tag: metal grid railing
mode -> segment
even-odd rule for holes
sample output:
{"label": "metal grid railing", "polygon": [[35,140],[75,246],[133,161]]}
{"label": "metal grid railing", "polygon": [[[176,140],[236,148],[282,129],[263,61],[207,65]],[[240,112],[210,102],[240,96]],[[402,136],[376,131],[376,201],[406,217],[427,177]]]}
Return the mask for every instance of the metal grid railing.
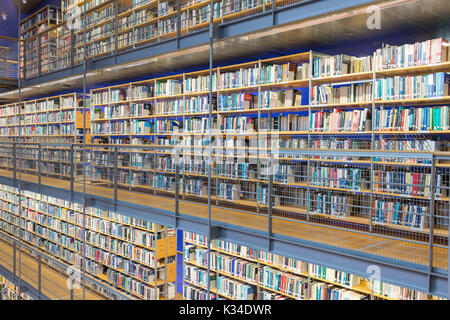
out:
{"label": "metal grid railing", "polygon": [[[20,284],[20,281],[24,281],[36,289],[36,299],[43,299],[44,295],[48,298],[54,300],[79,300],[83,299],[81,290],[67,286],[61,286],[61,282],[58,282],[48,276],[53,272],[61,276],[65,279],[71,276],[69,269],[70,265],[62,262],[25,243],[24,240],[35,245],[39,247],[40,243],[35,243],[35,239],[30,237],[31,233],[24,232],[28,226],[25,217],[20,218],[17,216],[14,220],[8,219],[8,223],[5,223],[2,216],[1,225],[0,237],[2,244],[2,250],[9,250],[13,253],[4,257],[0,261],[4,267],[11,269],[16,280],[16,285]],[[123,299],[118,292],[114,291],[88,276],[85,283],[87,290],[93,290],[115,299]],[[22,292],[24,287],[21,284]],[[19,220],[21,222],[19,228]]]}
{"label": "metal grid railing", "polygon": [[[209,190],[211,194],[211,221],[265,232],[269,235],[282,235],[333,250],[337,250],[382,261],[419,268],[429,268],[431,272],[447,272],[449,192],[449,155],[423,152],[320,150],[281,149],[279,154],[271,153],[266,155],[267,161],[252,162],[248,160],[236,160],[240,157],[251,158],[249,152],[237,155],[237,150],[225,150],[221,159],[215,157],[210,167],[204,154],[194,148],[108,145],[88,144],[86,162],[82,162],[82,148],[77,145],[27,144],[1,143],[0,164],[4,173],[17,178],[19,163],[22,170],[22,179],[43,184],[47,177],[67,181],[62,188],[72,188],[82,181],[82,170],[85,166],[88,192],[90,186],[103,187],[112,201],[129,201],[129,191],[158,197],[145,202],[176,214],[184,214],[208,218],[207,202]],[[211,184],[206,180],[211,169]]]}

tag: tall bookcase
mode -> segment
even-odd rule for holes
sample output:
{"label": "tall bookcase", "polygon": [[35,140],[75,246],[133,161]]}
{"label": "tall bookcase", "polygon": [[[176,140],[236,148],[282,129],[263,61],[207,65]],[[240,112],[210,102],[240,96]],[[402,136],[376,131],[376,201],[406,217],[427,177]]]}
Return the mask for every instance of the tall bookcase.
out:
{"label": "tall bookcase", "polygon": [[[255,249],[225,241],[213,240],[211,246],[210,299],[241,300],[378,300],[430,300],[438,298],[417,291],[359,277],[348,273]],[[207,237],[185,231],[183,235],[183,297],[188,300],[201,300],[206,299],[208,258],[207,253]]]}
{"label": "tall bookcase", "polygon": [[[415,153],[447,151],[449,129],[448,96],[448,78],[444,73],[450,70],[447,41],[441,38],[403,46],[386,46],[367,56],[359,58],[342,54],[331,56],[313,51],[213,69],[212,131],[215,146],[226,147],[223,157],[233,159],[232,164],[215,162],[212,166],[212,198],[216,205],[235,206],[266,213],[269,196],[269,185],[272,185],[274,214],[320,222],[357,225],[359,229],[425,239],[429,230],[431,209],[433,214],[433,234],[448,238],[448,192],[449,178],[448,163],[436,162],[436,173],[431,173],[431,161],[413,157]],[[173,194],[175,189],[175,167],[171,150],[176,145],[185,155],[181,171],[180,189],[185,199],[204,201],[207,196],[207,163],[200,156],[205,154],[208,132],[208,86],[209,70],[206,70],[91,90],[92,140],[98,143],[161,146],[160,150],[147,152],[127,151],[119,165],[119,184],[129,188],[143,187],[155,193]],[[354,157],[334,155],[303,155],[290,152],[299,149],[336,150],[371,150],[405,152],[406,157]],[[93,180],[104,181],[109,179],[103,161],[106,154],[97,153],[93,159]],[[274,175],[269,174],[269,159],[277,161]],[[431,179],[435,179],[436,194],[431,197]],[[249,152],[239,153],[244,146]]]}
{"label": "tall bookcase", "polygon": [[[138,219],[88,206],[86,210],[86,272],[91,275],[136,299],[173,299],[175,295],[176,267],[176,235],[174,230],[145,220]],[[83,256],[83,211],[81,205],[67,201],[27,191],[23,191],[20,203],[23,209],[19,218],[19,197],[17,189],[0,184],[0,227],[5,231],[14,236],[18,236],[20,226],[22,240],[38,248],[47,254],[81,269]]]}
{"label": "tall bookcase", "polygon": [[[208,26],[210,11],[210,0],[180,0],[178,8],[176,0],[121,0],[117,1],[109,0],[86,0],[87,14],[87,50],[86,55],[88,59],[115,53],[115,51],[129,49],[150,43],[189,33]],[[83,16],[84,0],[61,0],[62,15],[64,22],[52,31],[52,39],[55,34],[58,41],[56,54],[58,58],[57,69],[63,69],[82,62],[84,57],[82,40],[84,35],[83,24]],[[223,0],[214,2],[213,13],[214,24],[222,23],[272,9],[272,0],[249,0],[245,1]],[[32,67],[26,71],[26,78],[37,76],[36,67]],[[283,0],[278,0],[275,5],[282,6],[286,4]],[[42,72],[48,71],[42,68]]]}
{"label": "tall bookcase", "polygon": [[[84,132],[83,119],[83,99],[81,95],[77,93],[66,94],[25,101],[20,104],[20,112],[18,103],[7,104],[0,106],[0,134],[3,138],[7,137],[11,142],[18,139],[20,129],[22,142],[49,143],[79,143],[86,137],[89,142],[90,115],[89,106],[85,106],[86,120],[86,132]],[[89,97],[85,100],[89,102]],[[21,116],[19,120],[19,111]]]}
{"label": "tall bookcase", "polygon": [[40,72],[45,73],[56,69],[57,55],[57,40],[55,31],[48,31],[62,22],[61,9],[54,6],[48,5],[34,13],[20,22],[20,38],[25,46],[25,50],[21,47],[21,61],[25,67],[27,77],[37,76]]}
{"label": "tall bookcase", "polygon": [[[42,170],[50,174],[65,178],[70,177],[71,164],[69,144],[81,143],[85,139],[88,144],[90,140],[90,117],[89,104],[84,109],[82,95],[74,93],[55,96],[25,101],[20,104],[16,103],[0,106],[0,137],[3,142],[18,142],[20,132],[20,142],[25,143],[42,143],[41,152]],[[38,148],[31,148],[29,144],[26,148],[22,148],[21,153],[22,168],[32,173],[38,173],[36,160],[39,159]],[[3,165],[13,162],[12,147],[7,152],[2,154],[1,161]],[[81,167],[77,166],[74,174],[79,176]],[[58,146],[44,145],[48,143],[67,144]],[[85,124],[82,118],[85,113]],[[89,103],[89,97],[85,100]]]}

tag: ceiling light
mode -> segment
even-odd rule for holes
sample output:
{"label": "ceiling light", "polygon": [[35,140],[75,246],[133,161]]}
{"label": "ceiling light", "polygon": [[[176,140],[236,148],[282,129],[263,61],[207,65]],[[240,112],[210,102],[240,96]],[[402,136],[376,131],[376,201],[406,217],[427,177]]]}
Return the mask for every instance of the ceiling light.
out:
{"label": "ceiling light", "polygon": [[120,69],[130,68],[146,64],[148,64],[159,61],[158,60],[158,58],[149,58],[151,59],[147,59],[139,61],[138,62],[126,65],[118,66],[113,67],[104,69],[104,70],[109,72],[111,71],[122,70]]}

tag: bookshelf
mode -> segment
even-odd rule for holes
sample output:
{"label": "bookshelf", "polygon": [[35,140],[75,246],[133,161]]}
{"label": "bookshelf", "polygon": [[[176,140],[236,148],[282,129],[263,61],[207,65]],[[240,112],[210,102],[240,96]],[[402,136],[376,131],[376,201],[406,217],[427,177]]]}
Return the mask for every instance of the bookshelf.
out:
{"label": "bookshelf", "polygon": [[[86,210],[86,271],[91,275],[124,292],[135,299],[159,299],[166,295],[170,299],[174,298],[175,293],[176,265],[175,261],[176,249],[176,236],[174,230],[150,222],[95,208],[89,206]],[[82,237],[83,227],[83,217],[81,205],[59,199],[26,191],[22,193],[21,205],[23,209],[21,218],[19,218],[19,202],[17,190],[8,186],[0,185],[1,200],[0,219],[1,228],[12,235],[18,236],[19,224],[22,229],[22,239],[26,242],[39,248],[45,253],[82,269],[83,249]]]}
{"label": "bookshelf", "polygon": [[11,282],[2,275],[0,275],[0,294],[2,298],[1,300],[33,300],[33,298],[29,295],[25,293],[21,293],[19,298],[18,292],[18,288]]}
{"label": "bookshelf", "polygon": [[77,93],[66,94],[25,101],[20,104],[20,109],[21,119],[19,119],[19,103],[14,103],[0,106],[0,130],[2,138],[7,137],[10,142],[18,139],[20,129],[21,133],[22,142],[47,143],[79,143],[83,141],[84,137],[89,141],[90,115],[89,106],[86,106],[86,132],[83,131],[83,99],[81,95]]}
{"label": "bookshelf", "polygon": [[[18,142],[20,133],[20,142],[32,144],[42,143],[40,157],[42,165],[41,169],[49,174],[55,175],[64,178],[70,177],[71,166],[70,149],[70,144],[82,143],[85,138],[88,144],[90,140],[90,116],[89,105],[84,109],[82,95],[75,93],[54,96],[25,101],[20,104],[14,103],[0,106],[0,134],[2,142]],[[21,150],[22,168],[34,174],[38,172],[36,160],[39,159],[39,148],[35,147]],[[12,155],[9,151],[5,156],[1,158],[2,163],[12,162]],[[77,166],[74,172],[75,176],[81,175],[81,167]],[[85,110],[86,125],[84,130],[83,115]],[[67,145],[56,146],[45,145],[52,143]]]}
{"label": "bookshelf", "polygon": [[24,41],[25,51],[21,45],[20,52],[21,61],[26,69],[26,77],[32,77],[41,73],[46,73],[56,69],[57,47],[57,35],[54,28],[62,22],[62,18],[61,9],[54,6],[48,5],[34,13],[20,22],[20,39]]}
{"label": "bookshelf", "polygon": [[[436,39],[410,45],[388,48],[393,61],[388,65],[382,63],[387,48],[364,57],[355,57],[343,54],[331,56],[313,51],[215,68],[213,74],[212,128],[216,149],[212,155],[234,160],[231,164],[215,162],[212,169],[212,198],[216,205],[235,205],[262,212],[267,210],[269,176],[266,171],[270,154],[278,163],[273,177],[274,209],[278,215],[328,221],[355,223],[368,230],[379,228],[399,235],[409,231],[421,238],[429,232],[428,219],[431,194],[431,162],[413,158],[414,153],[447,151],[449,132],[448,95],[448,78],[444,74],[450,70],[447,41]],[[92,142],[114,145],[159,146],[159,150],[141,152],[128,150],[119,167],[121,174],[120,184],[130,189],[143,186],[154,193],[173,194],[175,166],[171,157],[172,149],[183,151],[184,163],[181,169],[181,188],[184,198],[203,202],[207,196],[207,164],[200,156],[207,146],[209,70],[204,70],[91,90]],[[447,213],[449,172],[447,164],[436,162],[435,216],[434,235],[448,237]],[[372,150],[404,152],[412,156],[402,158],[323,156],[294,156],[289,151],[294,149]],[[108,156],[99,152],[93,162],[94,181],[108,182],[105,165],[99,160]],[[436,54],[419,54],[429,48]],[[403,88],[398,93],[392,88]]]}
{"label": "bookshelf", "polygon": [[[111,0],[86,0],[87,22],[86,30],[87,34],[86,55],[89,60],[114,53],[119,50],[126,50],[162,40],[175,37],[179,34],[184,35],[207,27],[209,23],[210,7],[210,0],[181,0],[178,7],[176,0]],[[84,0],[77,1],[61,0],[62,22],[54,27],[48,37],[56,41],[57,47],[54,51],[57,58],[52,60],[57,62],[49,64],[52,69],[41,69],[42,74],[55,69],[63,69],[82,62],[84,57],[83,39],[84,35],[83,21]],[[243,1],[225,0],[214,0],[213,15],[214,24],[223,23],[272,9],[272,0],[247,0]],[[27,79],[38,75],[39,65],[31,63],[25,73]],[[285,6],[284,0],[279,0],[275,2],[277,6]],[[27,42],[28,47],[35,48],[36,44]],[[31,52],[33,60],[30,61],[36,61],[36,54]]]}
{"label": "bookshelf", "polygon": [[[348,273],[255,249],[225,241],[213,240],[211,244],[211,299],[218,299],[283,300],[377,300],[426,300],[437,299],[435,297],[413,290],[375,281],[368,285],[372,281]],[[206,271],[208,267],[207,250],[207,237],[184,231],[183,236],[183,252],[184,272],[183,297],[188,300],[206,300]],[[234,291],[224,291],[221,283],[233,283],[227,288]],[[245,290],[239,288],[246,285]]]}

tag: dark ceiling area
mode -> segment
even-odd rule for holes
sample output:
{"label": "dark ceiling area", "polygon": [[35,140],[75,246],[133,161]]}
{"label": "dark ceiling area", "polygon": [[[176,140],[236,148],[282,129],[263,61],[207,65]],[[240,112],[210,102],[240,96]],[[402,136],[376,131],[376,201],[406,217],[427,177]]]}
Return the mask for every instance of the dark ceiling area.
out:
{"label": "dark ceiling area", "polygon": [[18,9],[20,4],[21,15],[21,19],[23,19],[37,10],[48,4],[60,6],[61,0],[0,0],[0,36],[18,38]]}

